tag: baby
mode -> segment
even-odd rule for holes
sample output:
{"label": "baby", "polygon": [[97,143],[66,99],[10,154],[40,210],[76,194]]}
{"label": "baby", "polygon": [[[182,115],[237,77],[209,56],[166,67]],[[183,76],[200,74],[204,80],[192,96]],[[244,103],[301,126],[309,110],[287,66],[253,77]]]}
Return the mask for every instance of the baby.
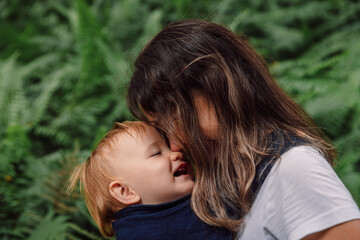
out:
{"label": "baby", "polygon": [[211,226],[204,223],[192,212],[190,204],[190,194],[194,185],[191,165],[184,161],[182,152],[174,152],[170,150],[165,140],[155,128],[143,122],[125,122],[116,123],[112,129],[100,142],[89,158],[75,169],[70,178],[69,191],[73,190],[78,181],[85,196],[85,201],[91,215],[99,227],[103,235],[111,236],[115,233],[117,239],[231,239],[233,233],[227,229]]}

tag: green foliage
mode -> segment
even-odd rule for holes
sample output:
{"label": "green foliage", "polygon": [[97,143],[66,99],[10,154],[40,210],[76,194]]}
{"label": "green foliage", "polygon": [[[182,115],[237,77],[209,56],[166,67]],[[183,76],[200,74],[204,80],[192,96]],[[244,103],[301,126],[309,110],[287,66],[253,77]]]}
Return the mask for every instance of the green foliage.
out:
{"label": "green foliage", "polygon": [[337,26],[337,30],[320,40],[297,58],[273,64],[273,71],[278,77],[279,82],[283,85],[283,87],[297,99],[319,124],[334,142],[338,149],[339,153],[338,161],[336,167],[337,172],[351,192],[355,200],[360,204],[360,176],[359,172],[360,156],[360,152],[358,148],[360,136],[360,74],[359,70],[360,62],[360,43],[358,39],[360,39],[360,23],[349,23],[341,27]]}
{"label": "green foliage", "polygon": [[66,239],[66,234],[68,227],[69,229],[69,225],[67,222],[67,218],[68,217],[59,215],[60,216],[55,216],[53,210],[49,210],[46,216],[39,221],[36,226],[31,232],[29,239],[30,240],[46,239],[53,240],[62,240]]}
{"label": "green foliage", "polygon": [[250,41],[271,64],[272,71],[279,83],[308,111],[331,138],[339,150],[339,155],[336,170],[360,205],[360,103],[360,23],[359,19],[360,5],[357,1],[345,0],[310,1],[290,0],[263,1],[259,0],[225,0],[221,1],[209,0],[192,1],[188,0],[131,0],[21,1],[5,0],[0,2],[0,92],[0,192],[1,218],[0,239],[102,239],[78,191],[68,198],[63,191],[69,172],[76,163],[84,161],[100,137],[117,121],[132,119],[126,105],[125,94],[133,62],[141,48],[167,23],[184,18],[197,18],[210,20],[224,24],[235,31],[246,33]]}

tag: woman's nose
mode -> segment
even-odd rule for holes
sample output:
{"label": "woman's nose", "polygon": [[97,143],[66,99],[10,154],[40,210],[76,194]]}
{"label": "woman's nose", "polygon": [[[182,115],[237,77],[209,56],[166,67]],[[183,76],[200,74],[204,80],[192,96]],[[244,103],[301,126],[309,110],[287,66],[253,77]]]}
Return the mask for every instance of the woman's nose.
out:
{"label": "woman's nose", "polygon": [[175,161],[184,159],[183,158],[183,154],[182,153],[177,151],[173,151],[170,156],[171,161]]}
{"label": "woman's nose", "polygon": [[176,144],[173,140],[169,139],[169,141],[170,149],[174,152],[180,152],[183,148],[180,144]]}

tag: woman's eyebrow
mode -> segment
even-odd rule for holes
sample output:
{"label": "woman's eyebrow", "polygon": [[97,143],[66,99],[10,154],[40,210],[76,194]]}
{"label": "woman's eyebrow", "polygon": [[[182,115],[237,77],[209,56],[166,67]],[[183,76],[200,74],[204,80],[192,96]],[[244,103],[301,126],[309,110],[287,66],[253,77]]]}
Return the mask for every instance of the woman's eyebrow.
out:
{"label": "woman's eyebrow", "polygon": [[156,120],[153,120],[149,121],[150,124],[156,127],[160,126],[159,125],[159,122]]}

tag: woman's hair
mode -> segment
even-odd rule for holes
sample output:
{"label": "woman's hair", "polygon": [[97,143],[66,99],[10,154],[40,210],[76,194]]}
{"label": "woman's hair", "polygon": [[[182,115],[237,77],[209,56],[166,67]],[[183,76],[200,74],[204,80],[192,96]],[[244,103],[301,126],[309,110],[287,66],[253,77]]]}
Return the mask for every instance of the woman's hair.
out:
{"label": "woman's hair", "polygon": [[[128,90],[128,105],[132,113],[141,120],[148,121],[144,112],[154,120],[154,124],[168,135],[176,143],[181,143],[196,167],[196,179],[192,197],[192,206],[196,214],[204,221],[210,224],[227,228],[235,231],[240,228],[245,214],[249,211],[254,199],[250,186],[254,180],[256,166],[267,153],[271,141],[270,132],[276,133],[282,142],[287,135],[278,133],[292,133],[303,139],[320,152],[331,164],[336,152],[322,132],[307,113],[280,88],[271,75],[267,64],[261,56],[256,52],[242,35],[238,36],[223,26],[213,23],[197,20],[185,20],[169,24],[146,45],[136,60],[134,72]],[[217,139],[207,139],[201,131],[194,102],[194,92],[199,92],[211,100],[214,106],[219,127]]]}
{"label": "woman's hair", "polygon": [[112,223],[115,213],[126,206],[118,201],[110,194],[109,189],[110,183],[116,179],[117,173],[112,164],[107,154],[109,151],[113,151],[118,143],[118,136],[125,133],[131,135],[132,137],[134,132],[139,133],[145,129],[145,123],[137,121],[133,122],[125,121],[127,122],[120,123],[116,122],[113,127],[98,144],[89,157],[85,162],[76,166],[69,179],[69,183],[67,191],[70,195],[79,181],[81,191],[84,195],[87,207],[92,217],[100,228],[101,233],[105,236],[113,236],[114,234],[112,227]]}

